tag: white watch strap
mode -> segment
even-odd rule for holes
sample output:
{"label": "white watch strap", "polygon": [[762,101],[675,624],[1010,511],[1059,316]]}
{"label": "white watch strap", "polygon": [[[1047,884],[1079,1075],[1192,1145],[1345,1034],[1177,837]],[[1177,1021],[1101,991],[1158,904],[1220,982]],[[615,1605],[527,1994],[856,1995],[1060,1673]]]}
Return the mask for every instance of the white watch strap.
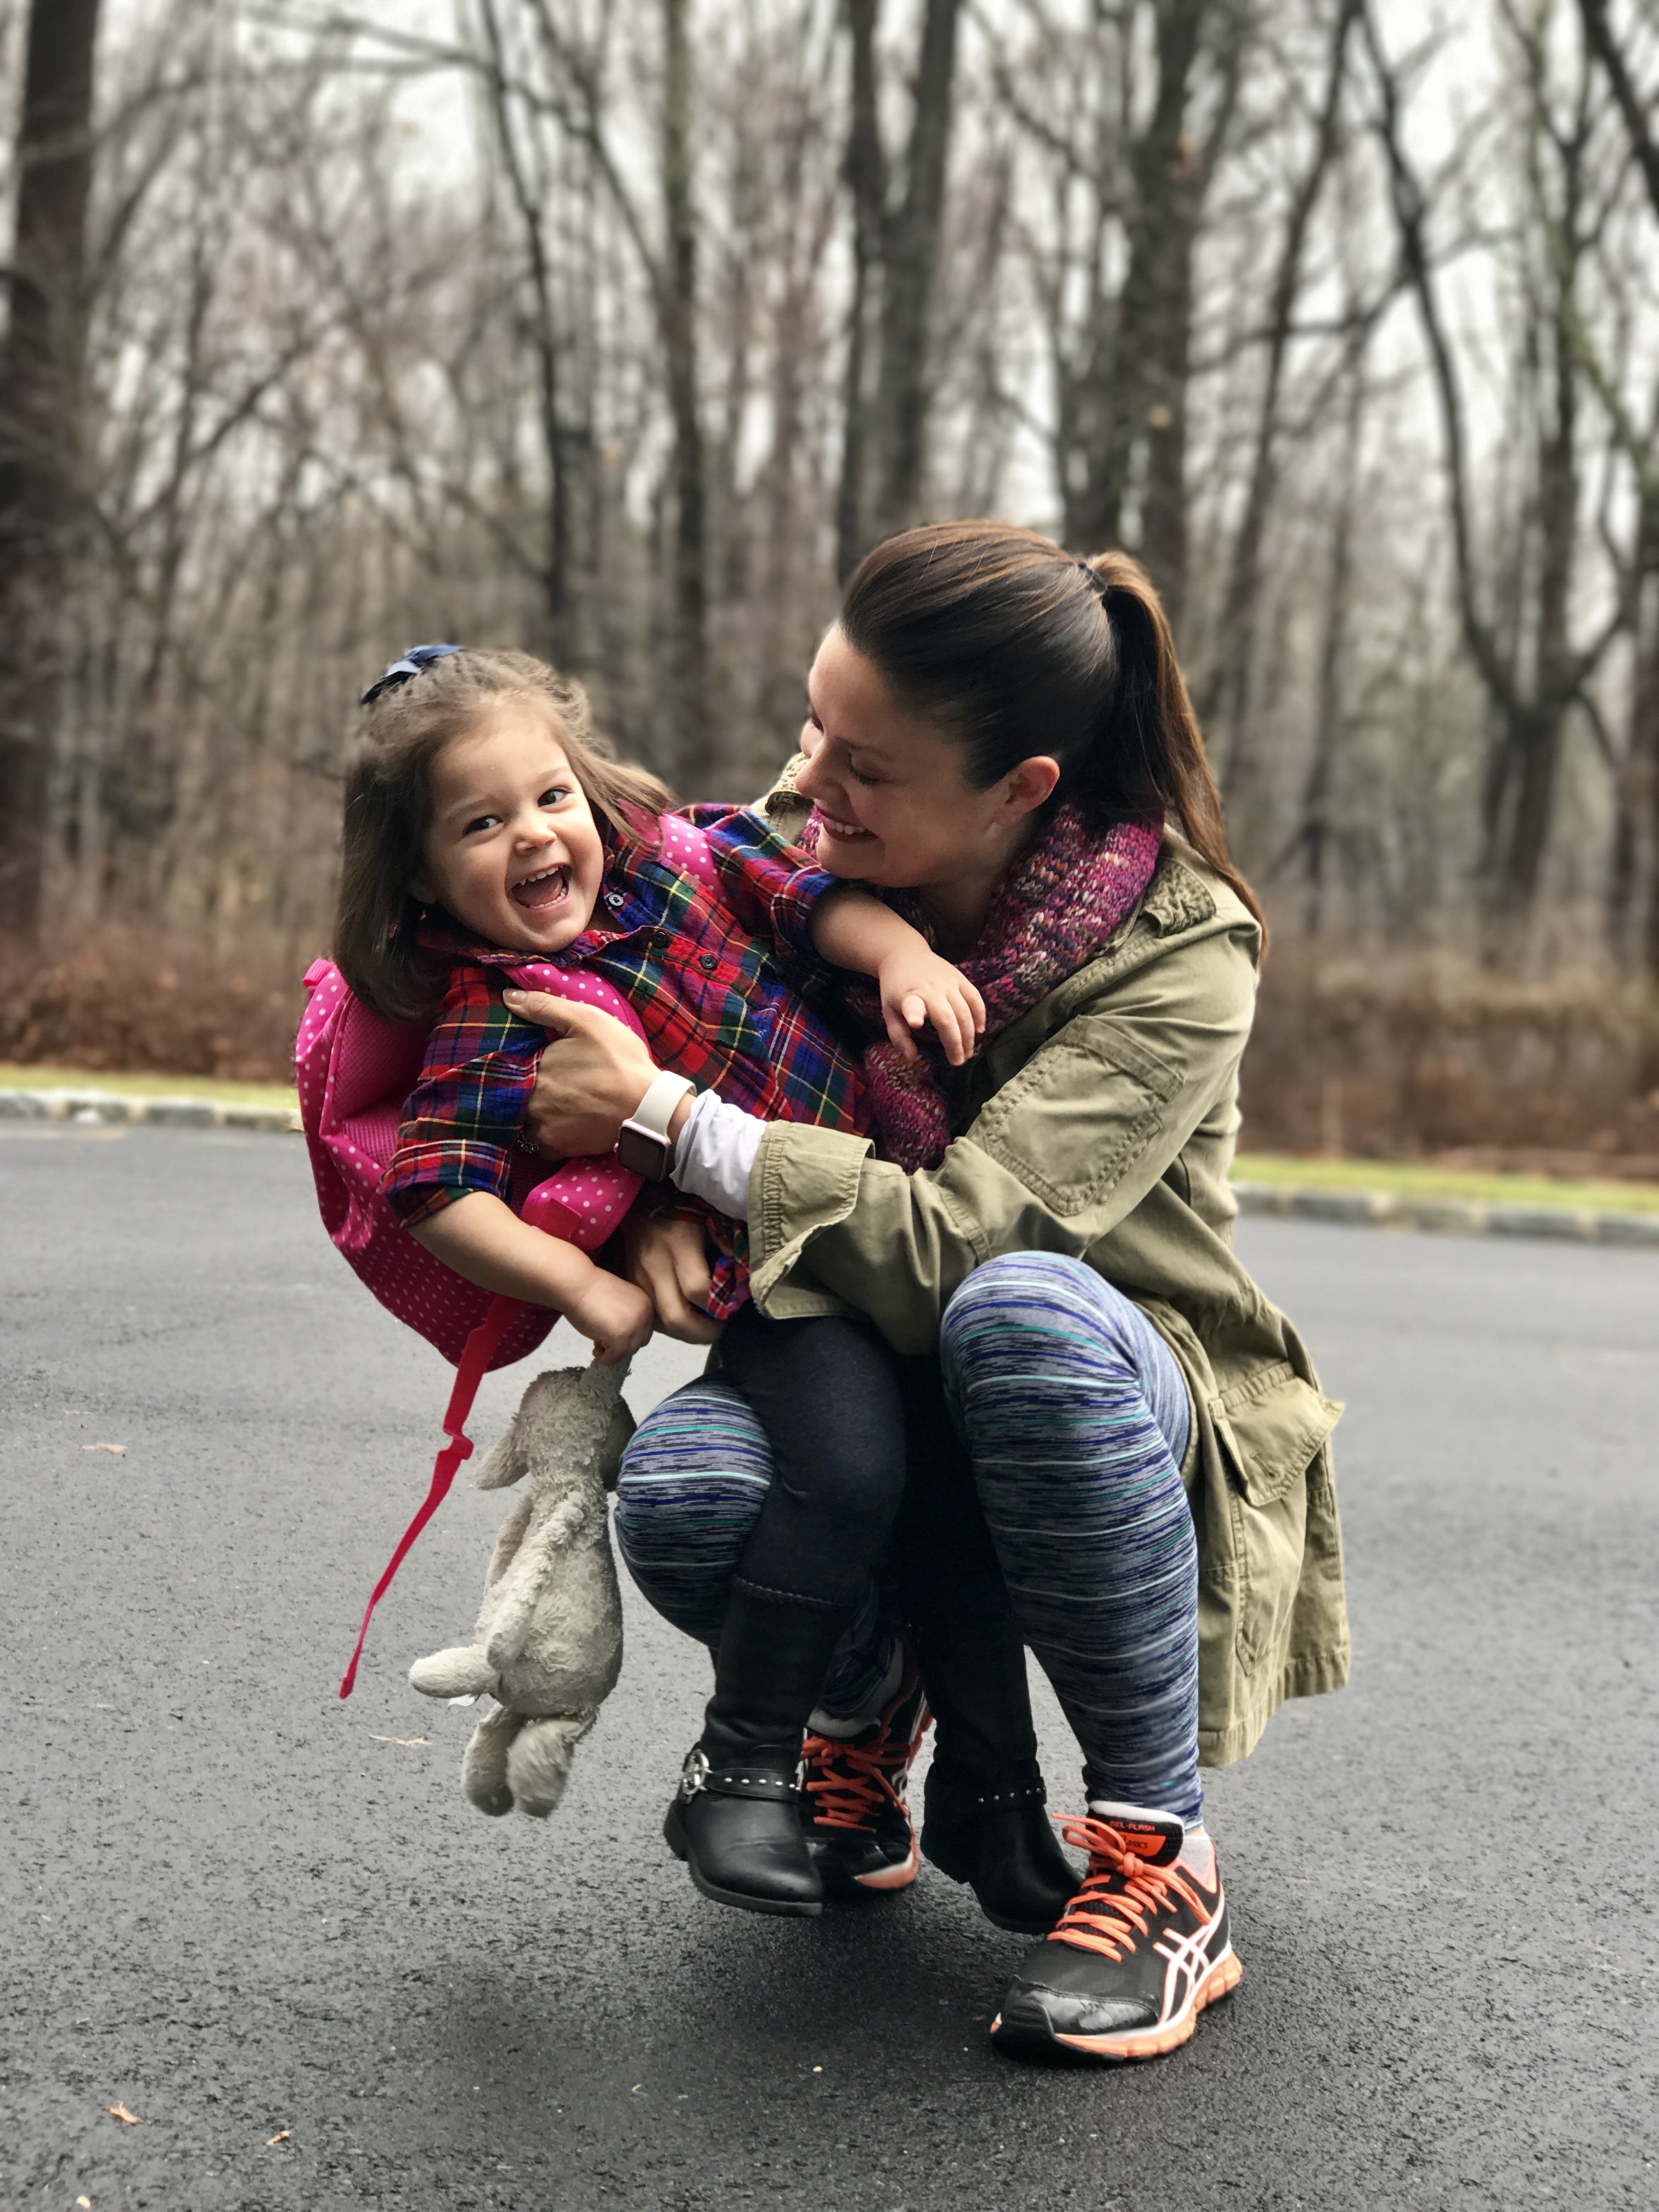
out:
{"label": "white watch strap", "polygon": [[663,1141],[665,1146],[668,1141],[668,1125],[682,1098],[696,1088],[690,1079],[669,1072],[659,1072],[626,1125]]}

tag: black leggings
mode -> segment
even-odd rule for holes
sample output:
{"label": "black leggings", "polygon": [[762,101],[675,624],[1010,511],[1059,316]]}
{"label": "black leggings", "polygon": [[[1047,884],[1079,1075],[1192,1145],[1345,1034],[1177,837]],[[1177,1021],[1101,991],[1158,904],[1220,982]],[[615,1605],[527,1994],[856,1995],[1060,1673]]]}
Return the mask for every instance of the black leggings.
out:
{"label": "black leggings", "polygon": [[893,1527],[906,1481],[906,1406],[895,1357],[868,1322],[835,1316],[773,1322],[746,1304],[728,1324],[720,1343],[721,1376],[747,1400],[765,1434],[773,1459],[773,1476],[762,1511],[738,1563],[738,1572],[750,1583],[826,1603],[851,1606],[860,1603]]}
{"label": "black leggings", "polygon": [[967,1448],[957,1431],[945,1398],[939,1356],[932,1353],[895,1359],[905,1415],[907,1481],[893,1533],[890,1571],[899,1614],[921,1633],[948,1624],[1006,1620],[1012,1617],[1000,1566],[988,1527]]}

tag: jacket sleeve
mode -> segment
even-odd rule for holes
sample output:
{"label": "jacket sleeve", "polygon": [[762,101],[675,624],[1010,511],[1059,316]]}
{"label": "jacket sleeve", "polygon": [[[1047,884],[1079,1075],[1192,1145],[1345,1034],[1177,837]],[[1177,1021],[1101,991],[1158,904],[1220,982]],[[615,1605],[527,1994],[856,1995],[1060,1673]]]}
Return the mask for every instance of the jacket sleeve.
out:
{"label": "jacket sleeve", "polygon": [[751,1293],[763,1311],[776,1318],[849,1306],[869,1316],[902,1353],[932,1348],[945,1304],[973,1268],[1003,1253],[1036,1249],[1082,1257],[1136,1207],[1164,1175],[1233,1078],[1255,1006],[1255,925],[1219,930],[1170,948],[1115,981],[1109,975],[991,1097],[937,1169],[913,1174],[875,1159],[867,1139],[808,1126],[773,1124],[763,1139],[750,1185]]}

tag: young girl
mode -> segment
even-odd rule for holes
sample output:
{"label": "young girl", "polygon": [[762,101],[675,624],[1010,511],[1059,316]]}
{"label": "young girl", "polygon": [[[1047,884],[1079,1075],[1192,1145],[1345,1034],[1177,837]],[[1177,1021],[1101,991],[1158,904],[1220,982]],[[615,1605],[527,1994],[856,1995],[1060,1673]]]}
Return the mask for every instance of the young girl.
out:
{"label": "young girl", "polygon": [[[388,1018],[433,1018],[421,1080],[407,1103],[384,1189],[411,1234],[458,1273],[490,1291],[557,1308],[609,1364],[643,1345],[655,1318],[647,1294],[514,1213],[528,1167],[517,1133],[546,1035],[505,1004],[503,971],[531,957],[601,975],[629,1000],[665,1073],[635,1111],[635,1134],[659,1176],[720,1177],[717,1156],[700,1160],[693,1083],[756,1114],[857,1131],[870,1121],[856,1060],[816,1012],[828,962],[874,978],[890,1038],[914,1054],[910,1031],[929,1020],[953,1064],[969,1057],[984,1013],[977,991],[881,902],[804,864],[757,813],[702,810],[717,890],[665,860],[658,819],[670,796],[653,778],[602,757],[590,737],[586,696],[544,665],[520,654],[419,647],[365,695],[366,718],[348,770],[336,960],[354,992]],[[904,1485],[904,1419],[890,1356],[866,1322],[835,1316],[769,1322],[748,1301],[744,1228],[708,1209],[718,1257],[710,1313],[726,1322],[720,1365],[765,1428],[776,1468],[718,1637],[715,1692],[666,1832],[705,1894],[754,1910],[811,1914],[823,1909],[823,1875],[804,1838],[795,1784],[803,1735],[838,1643],[868,1594]],[[881,1728],[899,1781],[922,1720],[915,1674],[883,1684]],[[916,1854],[907,1817],[902,1858],[882,1887],[913,1877]]]}

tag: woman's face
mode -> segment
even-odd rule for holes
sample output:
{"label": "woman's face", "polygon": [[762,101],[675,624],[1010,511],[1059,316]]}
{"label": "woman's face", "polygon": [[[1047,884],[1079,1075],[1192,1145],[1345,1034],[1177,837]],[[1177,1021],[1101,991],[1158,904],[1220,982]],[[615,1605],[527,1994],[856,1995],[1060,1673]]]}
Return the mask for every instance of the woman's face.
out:
{"label": "woman's face", "polygon": [[1038,756],[987,790],[973,790],[963,777],[963,750],[927,717],[900,704],[872,664],[852,647],[838,623],[826,635],[808,675],[809,715],[800,741],[808,763],[797,779],[799,793],[816,805],[823,823],[817,859],[829,873],[881,886],[926,890],[1004,868],[1029,834],[1030,813],[1048,798],[1059,775],[1055,763]]}

